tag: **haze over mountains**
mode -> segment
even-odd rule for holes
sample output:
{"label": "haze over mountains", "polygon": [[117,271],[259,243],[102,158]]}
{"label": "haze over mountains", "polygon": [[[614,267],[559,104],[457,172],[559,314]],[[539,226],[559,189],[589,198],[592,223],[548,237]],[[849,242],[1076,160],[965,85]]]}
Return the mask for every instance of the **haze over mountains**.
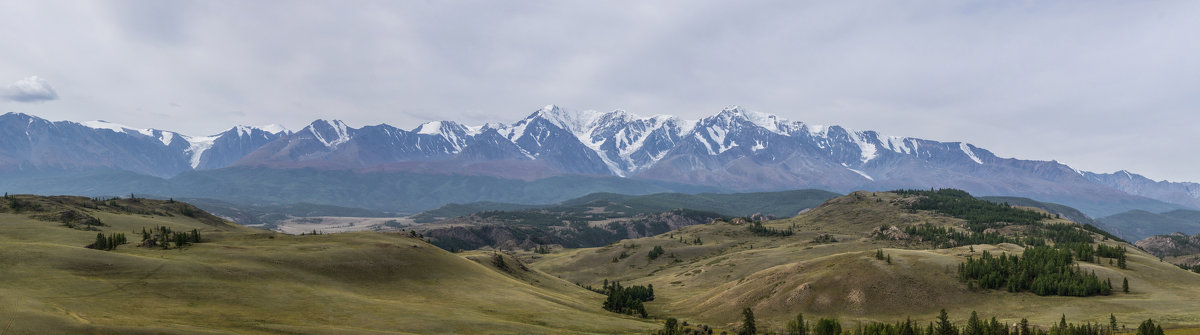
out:
{"label": "haze over mountains", "polygon": [[[762,191],[815,188],[841,192],[906,188],[952,187],[983,195],[1020,196],[1070,205],[1096,217],[1137,209],[1160,212],[1178,208],[1200,208],[1200,184],[1159,182],[1125,171],[1108,174],[1079,171],[1058,162],[1002,158],[968,143],[942,142],[784,120],[773,115],[732,107],[696,121],[667,116],[642,117],[626,112],[569,111],[549,105],[512,124],[466,125],[453,121],[428,122],[408,131],[385,124],[355,128],[336,120],[319,120],[293,132],[279,127],[237,127],[213,136],[195,137],[164,130],[131,128],[104,122],[53,122],[30,115],[10,113],[0,116],[0,169],[8,177],[0,186],[29,188],[37,185],[21,176],[39,176],[47,188],[75,190],[79,194],[118,192],[101,177],[72,177],[68,186],[58,175],[78,176],[85,171],[123,171],[170,180],[210,173],[251,170],[268,174],[300,168],[407,176],[441,175],[443,185],[468,182],[471,176],[530,182],[556,176],[584,176],[609,183],[660,185],[639,191]],[[475,200],[523,202],[501,193]]]}

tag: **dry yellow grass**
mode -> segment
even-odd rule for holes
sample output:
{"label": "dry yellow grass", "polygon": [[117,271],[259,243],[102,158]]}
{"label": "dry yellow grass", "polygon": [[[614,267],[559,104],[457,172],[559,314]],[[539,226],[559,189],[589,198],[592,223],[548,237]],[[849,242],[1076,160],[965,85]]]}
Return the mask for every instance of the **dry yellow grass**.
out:
{"label": "dry yellow grass", "polygon": [[0,214],[0,328],[2,334],[91,333],[237,333],[241,334],[446,333],[644,333],[657,326],[653,322],[612,314],[600,308],[602,296],[537,271],[501,271],[492,266],[490,255],[449,253],[424,242],[400,234],[354,233],[311,236],[291,236],[240,227],[216,227],[182,216],[169,217],[93,212],[105,223],[104,232],[124,232],[134,241],[141,228],[164,225],[183,230],[197,228],[208,241],[178,250],[145,249],[126,244],[111,252],[82,248],[94,239],[96,232],[69,229],[59,224],[29,219],[26,215]]}
{"label": "dry yellow grass", "polygon": [[[909,213],[893,202],[902,201],[896,194],[861,192],[832,201],[799,217],[767,223],[769,227],[797,229],[796,235],[788,237],[763,237],[750,234],[745,226],[726,223],[688,227],[660,236],[623,241],[606,247],[563,251],[549,255],[529,255],[535,267],[572,281],[593,285],[606,278],[636,284],[653,284],[658,299],[647,306],[653,316],[672,316],[691,321],[727,327],[739,324],[743,307],[752,307],[761,324],[780,330],[788,319],[803,311],[807,318],[837,317],[847,322],[897,321],[909,316],[922,321],[932,320],[940,309],[946,308],[954,319],[965,319],[972,310],[1007,321],[1028,318],[1032,323],[1048,326],[1064,315],[1072,322],[1106,322],[1110,312],[1116,315],[1120,323],[1133,327],[1150,317],[1172,329],[1200,326],[1200,275],[1184,271],[1131,247],[1128,271],[1105,264],[1082,263],[1082,268],[1114,281],[1118,290],[1122,278],[1129,277],[1132,293],[1093,297],[1040,297],[1033,294],[971,289],[956,280],[957,264],[983,251],[1019,253],[1023,249],[1015,245],[979,245],[937,250],[916,250],[902,242],[873,240],[866,233],[882,224],[902,225],[926,222],[953,227],[962,221],[925,212]],[[669,256],[650,261],[645,255],[653,246],[663,246]],[[831,233],[839,243],[813,243],[812,238],[821,233]],[[878,248],[891,255],[893,264],[873,258]],[[681,243],[680,236],[685,242],[700,236],[703,246]],[[611,259],[623,252],[631,256],[614,263]]]}

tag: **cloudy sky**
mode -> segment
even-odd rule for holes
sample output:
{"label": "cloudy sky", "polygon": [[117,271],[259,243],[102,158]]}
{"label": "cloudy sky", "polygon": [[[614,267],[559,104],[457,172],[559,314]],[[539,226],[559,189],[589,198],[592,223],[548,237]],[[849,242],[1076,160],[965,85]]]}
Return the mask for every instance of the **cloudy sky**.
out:
{"label": "cloudy sky", "polygon": [[0,112],[23,112],[54,120],[106,120],[136,127],[167,129],[194,135],[213,134],[237,124],[282,124],[295,130],[318,118],[343,119],[352,126],[385,123],[407,129],[427,120],[452,119],[471,124],[515,121],[548,103],[571,109],[624,110],[643,115],[670,114],[699,119],[732,104],[794,120],[945,141],[967,141],[1006,157],[1060,161],[1081,169],[1102,172],[1126,169],[1157,179],[1200,182],[1200,1],[927,1],[923,2],[777,1],[379,1],[146,1],[4,1],[0,8]]}

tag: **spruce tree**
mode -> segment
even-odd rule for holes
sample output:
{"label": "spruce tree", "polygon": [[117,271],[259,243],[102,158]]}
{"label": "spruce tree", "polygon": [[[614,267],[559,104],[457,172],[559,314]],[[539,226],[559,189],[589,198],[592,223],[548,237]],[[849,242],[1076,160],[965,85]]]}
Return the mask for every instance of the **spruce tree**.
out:
{"label": "spruce tree", "polygon": [[804,320],[802,313],[798,313],[794,319],[788,321],[787,330],[789,335],[808,335],[808,328]]}
{"label": "spruce tree", "polygon": [[106,244],[107,240],[105,238],[102,233],[97,233],[97,236],[92,248],[98,250],[106,250]]}
{"label": "spruce tree", "polygon": [[984,331],[982,326],[981,321],[978,315],[975,311],[972,311],[971,315],[963,332],[963,335],[982,335]]}
{"label": "spruce tree", "polygon": [[738,335],[753,335],[757,334],[757,329],[755,323],[755,319],[752,311],[749,307],[745,307],[743,311],[744,320],[742,328]]}
{"label": "spruce tree", "polygon": [[817,335],[838,335],[842,333],[841,325],[836,319],[832,319],[820,318],[816,324],[813,328],[813,332]]}
{"label": "spruce tree", "polygon": [[935,332],[936,335],[958,335],[958,331],[950,321],[949,321],[947,312],[943,308],[939,314]]}
{"label": "spruce tree", "polygon": [[1129,293],[1129,285],[1127,277],[1124,277],[1123,280],[1122,285],[1122,289],[1124,293]]}

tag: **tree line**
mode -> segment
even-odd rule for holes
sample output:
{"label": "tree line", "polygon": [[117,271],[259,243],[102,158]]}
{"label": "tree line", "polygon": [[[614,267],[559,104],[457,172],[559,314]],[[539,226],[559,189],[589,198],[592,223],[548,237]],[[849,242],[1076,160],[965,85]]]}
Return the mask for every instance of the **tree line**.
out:
{"label": "tree line", "polygon": [[120,245],[127,243],[126,236],[122,233],[111,233],[106,236],[102,233],[97,233],[96,240],[91,244],[86,246],[86,248],[109,251],[116,249]]}
{"label": "tree line", "polygon": [[965,191],[954,189],[929,190],[896,190],[891,192],[903,195],[910,195],[921,196],[921,198],[910,205],[908,209],[912,212],[919,210],[930,210],[966,220],[968,227],[971,231],[980,232],[988,228],[995,228],[1010,224],[1034,224],[1044,219],[1054,218],[1047,214],[1016,208],[1006,203],[998,204],[975,198]]}
{"label": "tree line", "polygon": [[1094,272],[1086,273],[1073,264],[1072,254],[1070,249],[1042,246],[1026,248],[1021,256],[1004,254],[994,256],[985,250],[980,258],[969,257],[966,262],[960,264],[958,270],[959,280],[984,289],[1006,289],[1010,292],[1021,292],[1028,291],[1038,295],[1082,296],[1111,295],[1113,288],[1111,280],[1101,280]]}
{"label": "tree line", "polygon": [[761,222],[756,221],[752,222],[748,225],[748,230],[754,234],[760,236],[777,236],[782,237],[791,236],[795,233],[791,228],[783,229],[777,229],[764,226]]}
{"label": "tree line", "polygon": [[[814,323],[805,320],[803,314],[797,314],[795,318],[788,321],[782,333],[790,335],[1111,335],[1118,332],[1118,324],[1115,315],[1110,314],[1108,323],[1068,323],[1064,314],[1058,323],[1046,329],[1030,324],[1025,317],[1015,323],[1001,322],[994,316],[989,319],[980,316],[977,312],[973,311],[965,322],[956,323],[950,320],[947,312],[943,308],[935,320],[923,325],[908,319],[890,323],[873,321],[853,327],[844,327],[837,318],[820,318]],[[752,335],[773,333],[767,328],[758,326],[751,308],[745,308],[742,313],[743,317],[742,325],[735,330],[737,335]],[[668,318],[663,328],[655,333],[661,335],[696,334],[712,334],[712,330],[687,328],[674,318]],[[1162,327],[1150,318],[1140,323],[1135,335],[1164,335]]]}
{"label": "tree line", "polygon": [[169,227],[164,226],[160,226],[150,229],[142,228],[142,241],[140,246],[149,247],[159,247],[162,249],[170,249],[172,244],[177,249],[192,243],[200,243],[202,239],[198,229],[193,229],[190,231],[175,231]]}

